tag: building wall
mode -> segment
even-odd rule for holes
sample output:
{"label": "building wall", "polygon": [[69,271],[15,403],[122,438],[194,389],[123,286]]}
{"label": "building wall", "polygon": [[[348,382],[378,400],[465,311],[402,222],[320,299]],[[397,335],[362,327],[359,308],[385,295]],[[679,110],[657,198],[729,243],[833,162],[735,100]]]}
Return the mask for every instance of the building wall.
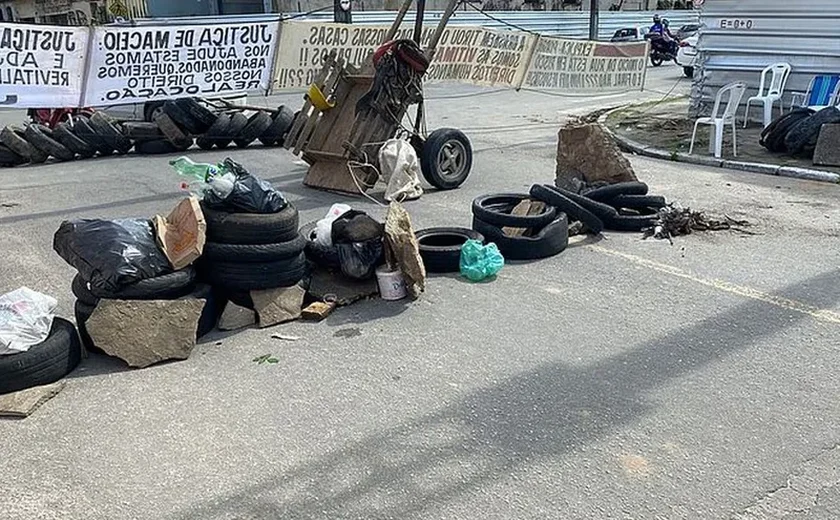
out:
{"label": "building wall", "polygon": [[[112,0],[0,0],[0,10],[3,14],[3,21],[9,21],[9,13],[13,14],[14,21],[20,21],[36,23],[48,23],[66,25],[87,25],[91,23],[103,23],[109,21],[110,15],[108,8]],[[119,11],[125,11],[128,17],[141,17],[146,16],[146,0],[119,0]]]}
{"label": "building wall", "polygon": [[786,62],[792,65],[792,74],[787,86],[785,105],[789,104],[791,91],[804,91],[815,74],[840,74],[840,0],[798,0],[795,4],[787,0],[706,0],[701,12],[702,29],[699,45],[701,55],[699,71],[695,73],[692,95],[692,105],[694,113],[708,112],[720,87],[734,81],[744,81],[749,89],[743,100],[755,94],[759,86],[760,72],[764,67],[777,62]]}

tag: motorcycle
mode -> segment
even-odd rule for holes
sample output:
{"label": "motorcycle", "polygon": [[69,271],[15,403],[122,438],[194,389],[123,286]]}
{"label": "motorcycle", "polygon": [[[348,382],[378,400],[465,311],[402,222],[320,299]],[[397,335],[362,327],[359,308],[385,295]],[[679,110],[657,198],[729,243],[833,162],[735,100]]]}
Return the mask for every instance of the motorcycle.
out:
{"label": "motorcycle", "polygon": [[93,109],[89,108],[64,108],[46,109],[42,108],[36,109],[32,108],[27,110],[27,115],[33,123],[40,124],[53,129],[59,124],[77,117],[84,117],[89,118],[93,113]]}
{"label": "motorcycle", "polygon": [[655,67],[660,67],[664,61],[676,61],[678,49],[678,42],[675,40],[669,40],[657,33],[654,33],[644,36],[651,42],[650,57],[651,64]]}

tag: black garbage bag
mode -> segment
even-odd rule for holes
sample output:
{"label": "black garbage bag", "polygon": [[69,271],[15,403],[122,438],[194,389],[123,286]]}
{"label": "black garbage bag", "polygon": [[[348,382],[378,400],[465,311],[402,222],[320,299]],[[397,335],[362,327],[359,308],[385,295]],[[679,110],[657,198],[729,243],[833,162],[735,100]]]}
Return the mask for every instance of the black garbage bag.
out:
{"label": "black garbage bag", "polygon": [[384,257],[384,246],[383,242],[384,226],[362,211],[350,210],[339,217],[332,223],[331,236],[333,245],[337,252],[341,271],[347,277],[360,280],[370,278],[374,275],[376,267],[382,264]]}
{"label": "black garbage bag", "polygon": [[128,285],[144,279],[152,278],[172,272],[172,268],[166,256],[158,246],[154,234],[151,221],[146,219],[103,220],[97,219],[82,219],[70,221],[64,221],[55,234],[53,248],[66,262],[78,270],[82,278],[98,288],[106,291],[115,292]]}
{"label": "black garbage bag", "polygon": [[227,157],[223,162],[227,170],[235,176],[235,181],[232,189],[229,193],[221,195],[209,189],[204,196],[204,202],[209,208],[230,213],[247,213],[268,214],[277,213],[283,210],[288,204],[282,193],[274,189],[271,184],[249,173],[243,166]]}

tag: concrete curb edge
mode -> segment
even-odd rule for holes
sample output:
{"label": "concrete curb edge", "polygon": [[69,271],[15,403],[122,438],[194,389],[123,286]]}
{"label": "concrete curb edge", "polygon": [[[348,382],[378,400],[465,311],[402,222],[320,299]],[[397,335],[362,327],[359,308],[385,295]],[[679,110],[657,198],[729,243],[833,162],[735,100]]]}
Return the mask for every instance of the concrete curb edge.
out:
{"label": "concrete curb edge", "polygon": [[619,135],[612,131],[605,123],[608,115],[628,107],[624,106],[614,109],[601,115],[598,120],[623,151],[643,156],[662,160],[722,168],[747,172],[779,176],[837,184],[840,183],[840,174],[803,168],[750,162],[728,160],[705,156],[690,155],[682,152],[673,153],[644,145],[633,140]]}

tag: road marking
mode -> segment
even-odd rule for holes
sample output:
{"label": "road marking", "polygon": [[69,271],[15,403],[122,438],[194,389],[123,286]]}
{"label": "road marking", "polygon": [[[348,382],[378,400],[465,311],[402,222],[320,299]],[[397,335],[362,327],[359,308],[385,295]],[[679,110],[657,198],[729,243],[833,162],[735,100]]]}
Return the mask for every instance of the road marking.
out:
{"label": "road marking", "polygon": [[650,260],[635,255],[617,251],[596,245],[589,245],[591,249],[601,253],[621,258],[641,266],[677,277],[685,279],[716,289],[740,296],[764,302],[778,307],[808,315],[818,320],[830,323],[840,324],[840,313],[810,305],[802,302],[781,297],[748,287],[721,280],[702,278],[679,268]]}

